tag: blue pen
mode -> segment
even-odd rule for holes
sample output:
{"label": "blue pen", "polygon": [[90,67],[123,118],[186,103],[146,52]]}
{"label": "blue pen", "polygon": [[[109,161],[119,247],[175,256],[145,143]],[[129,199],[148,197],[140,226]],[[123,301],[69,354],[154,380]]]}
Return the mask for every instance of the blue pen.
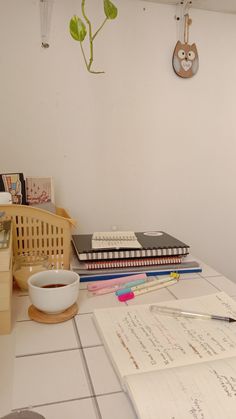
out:
{"label": "blue pen", "polygon": [[146,279],[141,279],[139,280],[131,281],[122,285],[121,284],[121,288],[122,290],[126,288],[130,288],[130,287],[142,284],[146,282],[148,280]]}
{"label": "blue pen", "polygon": [[[132,288],[139,285],[146,283],[151,282],[152,278],[147,278],[143,280],[141,280],[133,281],[125,284],[116,291],[115,293],[117,296],[122,295],[126,293],[131,292]],[[156,278],[155,276],[154,278]]]}

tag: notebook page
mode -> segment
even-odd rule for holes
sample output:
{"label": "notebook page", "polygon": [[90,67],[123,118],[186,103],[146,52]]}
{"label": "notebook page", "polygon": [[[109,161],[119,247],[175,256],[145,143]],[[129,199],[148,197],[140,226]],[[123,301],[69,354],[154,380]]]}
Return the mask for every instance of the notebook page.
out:
{"label": "notebook page", "polygon": [[[236,323],[229,323],[221,321],[190,319],[192,318],[176,317],[150,313],[149,305],[137,305],[123,307],[94,310],[95,322],[113,364],[120,377],[133,374],[191,364],[224,357],[236,356]],[[236,318],[236,302],[222,292],[216,294],[195,298],[168,302],[168,306],[201,312],[226,315]],[[167,305],[166,301],[161,305]]]}
{"label": "notebook page", "polygon": [[208,362],[197,365],[193,365],[158,371],[136,375],[126,377],[125,382],[128,392],[139,419],[223,419],[235,419],[236,411],[236,358],[229,358],[227,359]]}
{"label": "notebook page", "polygon": [[116,231],[112,232],[97,232],[93,233],[92,238],[92,248],[93,250],[97,249],[126,248],[131,248],[136,249],[142,248],[141,244],[138,241],[136,236],[134,232],[130,231]]}

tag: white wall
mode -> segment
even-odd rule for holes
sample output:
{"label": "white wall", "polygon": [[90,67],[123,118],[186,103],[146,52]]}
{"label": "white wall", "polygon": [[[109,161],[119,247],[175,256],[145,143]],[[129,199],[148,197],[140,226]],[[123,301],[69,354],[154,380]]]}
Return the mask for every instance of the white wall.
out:
{"label": "white wall", "polygon": [[[199,73],[192,79],[184,80],[177,77],[172,70],[171,57],[177,38],[174,7],[136,0],[114,0],[119,10],[119,18],[105,26],[95,44],[95,69],[106,71],[105,75],[91,75],[85,70],[79,46],[69,35],[68,24],[71,16],[80,11],[80,0],[55,0],[49,50],[43,50],[40,45],[39,0],[0,0],[0,41],[1,143],[0,172],[23,171],[25,175],[39,176],[51,175],[55,178],[57,205],[64,206],[78,222],[80,233],[109,229],[114,225],[135,230],[163,229],[189,243],[194,253],[235,281],[235,215],[236,211],[235,186],[236,169],[235,160],[236,48],[236,16],[192,9],[193,24],[190,30],[190,40],[197,43],[200,59]],[[102,0],[87,0],[90,17],[98,23],[102,17]]]}

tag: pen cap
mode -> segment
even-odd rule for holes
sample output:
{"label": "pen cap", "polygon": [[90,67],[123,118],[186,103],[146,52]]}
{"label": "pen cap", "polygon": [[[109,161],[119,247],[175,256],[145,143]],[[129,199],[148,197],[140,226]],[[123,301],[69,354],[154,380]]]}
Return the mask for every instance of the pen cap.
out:
{"label": "pen cap", "polygon": [[131,292],[121,295],[118,296],[118,300],[121,302],[125,302],[126,301],[134,298],[134,293],[132,292]]}
{"label": "pen cap", "polygon": [[118,296],[120,296],[131,292],[131,290],[132,292],[131,287],[126,287],[128,288],[123,288],[116,291],[115,294]]}

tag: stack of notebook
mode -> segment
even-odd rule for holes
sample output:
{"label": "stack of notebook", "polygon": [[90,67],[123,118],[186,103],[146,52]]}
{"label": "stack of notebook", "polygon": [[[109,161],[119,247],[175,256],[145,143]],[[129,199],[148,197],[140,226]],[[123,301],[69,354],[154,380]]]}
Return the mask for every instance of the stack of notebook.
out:
{"label": "stack of notebook", "polygon": [[99,275],[112,277],[115,274],[122,274],[142,272],[153,274],[154,271],[163,272],[166,274],[173,271],[200,271],[198,263],[194,261],[186,261],[186,257],[189,253],[189,245],[162,231],[148,232],[116,232],[99,232],[92,235],[72,235],[72,241],[76,257],[72,262],[72,269],[81,275],[82,279],[85,275],[87,280],[95,276]]}

